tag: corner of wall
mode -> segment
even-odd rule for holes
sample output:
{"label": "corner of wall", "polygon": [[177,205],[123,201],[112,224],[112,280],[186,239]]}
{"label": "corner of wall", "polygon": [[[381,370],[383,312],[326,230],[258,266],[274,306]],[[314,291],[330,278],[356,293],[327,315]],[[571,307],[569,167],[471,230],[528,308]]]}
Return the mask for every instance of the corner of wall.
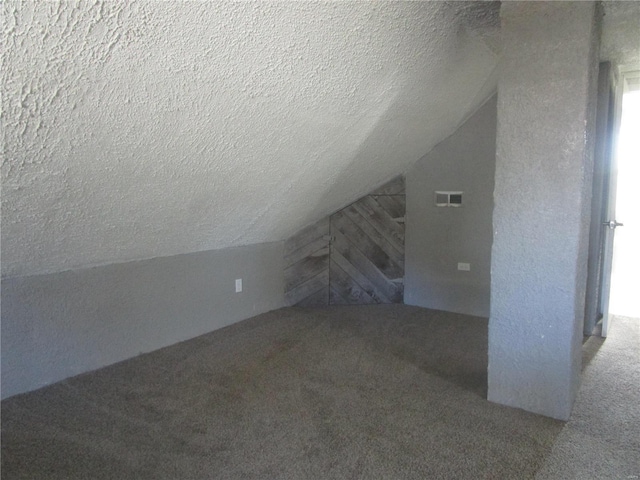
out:
{"label": "corner of wall", "polygon": [[[493,190],[495,166],[495,145],[497,97],[493,95],[455,132],[414,164],[407,175],[406,249],[405,303],[413,305],[483,317],[489,317],[490,285],[490,263],[492,239]],[[435,207],[435,191],[464,191],[463,206],[459,208]],[[458,263],[470,263],[470,271],[458,270]]]}

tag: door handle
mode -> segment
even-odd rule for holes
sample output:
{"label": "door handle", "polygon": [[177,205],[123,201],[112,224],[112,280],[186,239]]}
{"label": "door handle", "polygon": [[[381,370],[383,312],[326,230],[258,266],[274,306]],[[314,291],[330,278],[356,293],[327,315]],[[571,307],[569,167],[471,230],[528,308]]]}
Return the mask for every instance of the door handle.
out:
{"label": "door handle", "polygon": [[614,220],[610,220],[612,221],[604,222],[603,225],[607,226],[612,230],[614,230],[616,228],[625,225],[622,223],[620,223]]}

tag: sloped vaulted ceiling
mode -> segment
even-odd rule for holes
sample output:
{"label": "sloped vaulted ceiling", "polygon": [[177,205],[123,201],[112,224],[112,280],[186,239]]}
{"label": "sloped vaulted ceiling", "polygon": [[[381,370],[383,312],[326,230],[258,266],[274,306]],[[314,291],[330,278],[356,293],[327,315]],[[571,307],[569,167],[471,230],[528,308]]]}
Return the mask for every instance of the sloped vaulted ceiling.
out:
{"label": "sloped vaulted ceiling", "polygon": [[2,168],[2,275],[18,276],[283,239],[396,175],[449,134],[496,89],[498,4],[479,2],[230,2],[136,1],[50,2],[4,1],[3,105],[4,153]]}

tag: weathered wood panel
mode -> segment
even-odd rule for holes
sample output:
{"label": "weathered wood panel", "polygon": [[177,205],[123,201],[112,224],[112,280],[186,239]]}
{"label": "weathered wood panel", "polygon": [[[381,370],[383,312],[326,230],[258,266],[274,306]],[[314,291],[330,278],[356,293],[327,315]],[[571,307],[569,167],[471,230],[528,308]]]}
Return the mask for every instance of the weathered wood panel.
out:
{"label": "weathered wood panel", "polygon": [[332,258],[337,251],[355,269],[368,279],[375,288],[374,294],[378,297],[382,296],[389,299],[389,303],[401,303],[403,295],[403,289],[393,282],[382,273],[370,259],[369,259],[338,230],[332,230]]}
{"label": "weathered wood panel", "polygon": [[386,253],[393,262],[400,267],[401,271],[404,272],[404,251],[399,249],[396,241],[395,246],[391,243],[374,228],[365,218],[360,215],[356,209],[351,206],[345,209],[341,212],[363,231],[370,239],[373,242]]}
{"label": "weathered wood panel", "polygon": [[[345,258],[341,254],[336,248],[332,247],[331,262],[337,265],[346,273],[351,277],[353,281],[357,283],[374,301],[373,303],[391,303],[391,300],[385,295],[377,290],[375,285],[362,273]],[[331,264],[330,266],[330,273],[331,271]]]}
{"label": "weathered wood panel", "polygon": [[330,291],[330,302],[343,304],[380,303],[402,303],[404,294],[404,238],[405,230],[404,221],[406,205],[404,177],[397,177],[370,194],[331,216]]}
{"label": "weathered wood panel", "polygon": [[378,303],[353,279],[335,262],[332,262],[330,268],[330,291],[331,298],[334,298],[335,294],[339,294],[340,301],[349,304],[365,304]]}
{"label": "weathered wood panel", "polygon": [[310,242],[310,243],[301,247],[284,257],[284,264],[286,268],[306,258],[311,256],[315,257],[329,254],[329,250],[330,236],[327,234]]}
{"label": "weathered wood panel", "polygon": [[404,224],[397,221],[393,218],[372,199],[365,197],[352,205],[355,210],[382,236],[397,250],[404,254]]}
{"label": "weathered wood panel", "polygon": [[329,300],[329,264],[330,220],[326,218],[302,230],[285,242],[284,251],[285,302],[289,305],[311,306],[318,305],[327,305]]}
{"label": "weathered wood panel", "polygon": [[405,180],[403,176],[398,176],[393,179],[372,192],[368,195],[405,195]]}
{"label": "weathered wood panel", "polygon": [[[322,219],[314,224],[309,226],[298,232],[293,236],[286,240],[284,246],[284,253],[285,259],[291,255],[297,250],[321,238],[325,235],[329,235],[330,231],[330,219],[328,217]],[[327,245],[329,240],[327,237]]]}
{"label": "weathered wood panel", "polygon": [[310,279],[320,274],[329,267],[329,252],[327,247],[321,250],[326,254],[317,256],[313,255],[307,257],[285,269],[284,273],[285,279],[285,291],[289,291]]}
{"label": "weathered wood panel", "polygon": [[303,307],[312,307],[325,306],[329,304],[329,293],[328,289],[323,287],[314,294],[311,294],[295,304],[296,306]]}
{"label": "weathered wood panel", "polygon": [[373,196],[373,198],[393,219],[397,221],[404,218],[406,209],[406,199],[405,195],[379,195],[377,196]]}
{"label": "weathered wood panel", "polygon": [[289,306],[303,304],[307,306],[311,306],[309,297],[318,298],[320,291],[328,292],[329,284],[329,270],[327,269],[312,278],[290,290],[285,292],[285,303]]}
{"label": "weathered wood panel", "polygon": [[379,225],[381,229],[381,233],[387,233],[394,238],[398,239],[403,246],[405,230],[404,224],[398,222],[378,204],[374,198],[370,196],[367,196],[354,203],[354,207],[359,208],[366,212],[369,217],[368,217],[374,226]]}
{"label": "weathered wood panel", "polygon": [[405,185],[403,177],[398,177],[338,212],[302,230],[285,242],[284,255],[285,298],[287,305],[314,306],[335,304],[400,303],[404,300],[404,247]]}
{"label": "weathered wood panel", "polygon": [[[400,259],[404,257],[392,248],[383,249],[379,243],[383,243],[388,246],[388,242],[376,235],[373,237],[368,235],[360,226],[366,228],[367,222],[363,219],[355,222],[348,218],[341,212],[332,215],[332,228],[338,229],[353,244],[388,278],[401,278],[404,274],[404,270],[403,266],[397,264],[394,259]],[[393,257],[385,251],[394,252]]]}

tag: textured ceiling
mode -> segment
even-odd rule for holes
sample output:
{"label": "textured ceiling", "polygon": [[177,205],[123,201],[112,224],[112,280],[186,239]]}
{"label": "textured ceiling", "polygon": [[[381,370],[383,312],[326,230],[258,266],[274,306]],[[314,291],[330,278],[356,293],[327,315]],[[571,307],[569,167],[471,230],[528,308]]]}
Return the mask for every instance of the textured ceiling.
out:
{"label": "textured ceiling", "polygon": [[402,172],[449,134],[495,90],[498,53],[499,5],[494,3],[436,2],[117,2],[113,1],[55,2],[5,1],[3,70],[2,263],[3,276],[27,275],[253,243],[280,240]]}

